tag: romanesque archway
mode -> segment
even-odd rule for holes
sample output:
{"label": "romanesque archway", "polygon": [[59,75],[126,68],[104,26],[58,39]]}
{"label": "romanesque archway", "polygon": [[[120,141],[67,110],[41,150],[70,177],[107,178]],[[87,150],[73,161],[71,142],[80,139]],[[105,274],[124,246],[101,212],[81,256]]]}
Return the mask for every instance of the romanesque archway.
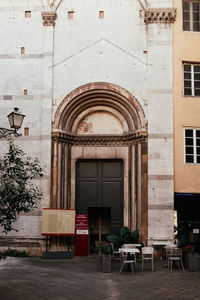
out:
{"label": "romanesque archway", "polygon": [[76,164],[78,160],[104,159],[111,160],[119,160],[123,161],[124,168],[123,187],[123,224],[133,229],[137,228],[141,230],[142,239],[144,240],[147,236],[147,127],[145,115],[141,105],[128,91],[114,84],[100,82],[87,84],[78,88],[65,97],[59,106],[55,114],[52,129],[52,182],[51,207],[58,208],[75,208],[76,190]]}

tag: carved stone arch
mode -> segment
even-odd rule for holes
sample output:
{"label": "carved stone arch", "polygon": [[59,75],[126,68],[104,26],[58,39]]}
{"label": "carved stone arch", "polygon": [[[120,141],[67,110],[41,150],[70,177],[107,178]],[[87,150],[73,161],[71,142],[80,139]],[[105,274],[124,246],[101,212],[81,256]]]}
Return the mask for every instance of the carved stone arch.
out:
{"label": "carved stone arch", "polygon": [[66,96],[61,103],[58,108],[55,114],[53,125],[53,130],[60,130],[70,133],[74,122],[78,115],[88,108],[96,106],[104,106],[111,107],[115,110],[122,114],[127,121],[130,133],[133,132],[142,130],[142,131],[146,130],[146,120],[144,112],[142,107],[135,97],[126,90],[114,84],[108,83],[101,82],[97,83],[90,83],[82,86],[73,91]]}
{"label": "carved stone arch", "polygon": [[[146,243],[147,233],[147,123],[144,111],[138,100],[130,93],[125,89],[114,84],[102,82],[84,84],[68,94],[59,105],[54,116],[52,127],[52,175],[51,208],[75,208],[76,190],[76,164],[78,160],[89,160],[93,159],[114,160],[122,160],[124,165],[123,194],[123,224],[131,229],[139,229],[141,233],[141,239]],[[88,118],[94,117],[94,114],[104,117],[113,118],[121,129],[116,133],[112,131],[85,133],[77,131],[81,122]]]}

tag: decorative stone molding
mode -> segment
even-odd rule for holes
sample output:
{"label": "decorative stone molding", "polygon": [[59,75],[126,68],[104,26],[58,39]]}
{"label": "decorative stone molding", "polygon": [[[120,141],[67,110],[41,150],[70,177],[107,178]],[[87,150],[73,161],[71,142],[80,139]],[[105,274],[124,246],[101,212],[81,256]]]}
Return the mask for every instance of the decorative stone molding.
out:
{"label": "decorative stone molding", "polygon": [[146,24],[151,23],[172,23],[175,21],[176,17],[176,8],[150,8],[145,12],[144,21]]}
{"label": "decorative stone molding", "polygon": [[73,145],[86,146],[123,146],[133,144],[147,140],[147,133],[144,129],[144,131],[138,131],[136,132],[123,135],[79,135],[74,135],[69,133],[57,131],[52,132],[52,140],[61,142]]}
{"label": "decorative stone molding", "polygon": [[137,99],[131,94],[126,90],[117,85],[109,83],[101,82],[95,82],[86,84],[76,89],[66,96],[60,104],[56,111],[53,124],[53,130],[62,130],[65,132],[71,132],[71,129],[74,123],[74,121],[81,112],[88,109],[88,107],[96,107],[97,103],[100,105],[106,106],[114,109],[120,113],[129,125],[128,132],[134,132],[143,128],[147,129],[147,123],[146,119],[145,114],[141,105]]}
{"label": "decorative stone molding", "polygon": [[56,16],[56,12],[46,11],[48,12],[41,12],[41,13],[43,20],[43,25],[46,26],[53,26],[55,25],[55,21],[57,14]]}

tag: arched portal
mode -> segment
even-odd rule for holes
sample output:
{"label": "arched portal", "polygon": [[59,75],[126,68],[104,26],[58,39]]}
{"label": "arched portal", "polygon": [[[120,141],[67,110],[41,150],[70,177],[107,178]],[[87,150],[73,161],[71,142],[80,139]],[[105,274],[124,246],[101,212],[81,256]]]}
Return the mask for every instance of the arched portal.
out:
{"label": "arched portal", "polygon": [[[128,226],[132,229],[140,229],[142,238],[145,242],[147,235],[147,135],[146,120],[144,112],[139,102],[126,90],[116,85],[108,83],[90,83],[78,88],[65,97],[59,106],[54,117],[52,135],[52,182],[51,207],[56,208],[77,208],[81,210],[80,213],[84,213],[84,207],[82,211],[78,203],[82,203],[80,199],[90,198],[90,196],[79,197],[79,194],[83,195],[79,184],[81,176],[77,175],[82,162],[94,162],[97,166],[98,180],[98,195],[94,207],[102,205],[109,198],[111,210],[118,207],[121,212],[121,220],[111,216],[111,226],[115,232],[119,225],[123,225]],[[118,186],[119,191],[122,195],[118,202],[114,203],[108,195],[115,194],[109,191],[103,200],[102,198],[106,188],[103,189],[105,179],[109,182],[111,187],[110,191],[114,190],[116,186],[116,182],[121,182]],[[106,176],[101,169],[105,166],[112,166],[110,169],[117,168],[117,162],[120,166],[116,173],[122,174],[116,180],[115,175],[109,175],[109,168],[105,167],[108,171]],[[91,185],[87,185],[87,192],[92,190]],[[93,204],[90,204],[91,211]]]}

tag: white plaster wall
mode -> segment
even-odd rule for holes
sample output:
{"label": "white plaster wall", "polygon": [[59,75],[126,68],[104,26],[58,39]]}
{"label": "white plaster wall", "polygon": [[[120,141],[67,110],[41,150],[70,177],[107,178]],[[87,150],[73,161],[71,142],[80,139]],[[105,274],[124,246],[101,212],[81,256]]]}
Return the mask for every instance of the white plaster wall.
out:
{"label": "white plaster wall", "polygon": [[[51,54],[48,50],[45,44],[45,38],[47,35],[42,24],[41,11],[45,10],[43,0],[29,1],[18,0],[7,1],[1,0],[0,5],[0,26],[1,26],[0,35],[1,42],[0,51],[0,126],[6,128],[10,127],[6,116],[12,111],[14,107],[18,107],[25,117],[21,131],[22,135],[25,127],[29,127],[29,136],[24,136],[15,138],[15,142],[23,149],[27,156],[37,157],[40,161],[42,166],[44,166],[44,177],[40,180],[36,181],[44,195],[43,201],[39,203],[39,207],[49,207],[50,193],[50,168],[51,146],[51,120],[52,100],[47,97],[46,85],[44,82],[45,67],[46,59],[51,59]],[[40,209],[23,216],[21,216],[16,224],[17,232],[12,232],[7,236],[13,236],[27,238],[41,238],[41,213]],[[4,139],[0,139],[0,156],[7,151],[7,143]],[[31,11],[31,18],[25,18],[25,11]],[[25,54],[21,54],[21,47],[25,47]],[[5,100],[6,96],[11,96],[11,100]],[[28,95],[24,95],[24,90],[28,91]]]}
{"label": "white plaster wall", "polygon": [[[143,52],[146,48],[146,39],[145,26],[143,21],[143,17],[139,17],[139,11],[141,8],[139,1],[123,1],[119,0],[111,1],[87,1],[87,5],[80,0],[71,2],[64,0],[58,10],[55,31],[55,44],[54,73],[55,77],[54,84],[54,99],[57,106],[67,94],[76,88],[86,83],[103,81],[116,84],[130,91],[142,104],[145,97],[145,92],[146,84],[145,80],[146,64],[146,56]],[[68,20],[67,15],[68,10],[74,10],[74,18]],[[99,11],[104,10],[104,19],[99,19]]]}
{"label": "white plaster wall", "polygon": [[[119,85],[133,94],[143,107],[148,123],[148,132],[152,135],[160,134],[159,138],[150,139],[148,149],[148,172],[150,176],[163,175],[173,176],[173,139],[162,140],[164,135],[172,135],[173,122],[172,88],[172,37],[171,24],[144,24],[144,13],[140,1],[124,0],[63,0],[58,9],[55,27],[42,25],[41,11],[49,10],[45,1],[26,0],[0,1],[0,26],[7,29],[0,31],[1,44],[0,49],[0,114],[1,126],[7,127],[6,115],[16,106],[26,115],[23,127],[30,127],[30,135],[21,137],[17,141],[27,154],[38,157],[45,166],[45,176],[40,183],[46,197],[40,206],[45,207],[49,206],[50,195],[49,191],[50,179],[51,144],[50,136],[51,132],[51,121],[58,106],[67,94],[83,84],[94,82],[107,82]],[[172,236],[172,217],[173,209],[164,209],[157,206],[149,209],[149,236],[156,239],[161,235],[167,237]],[[157,180],[149,181],[149,205],[163,205],[166,200],[171,206],[173,203],[173,182]],[[172,0],[153,0],[148,2],[150,7],[172,7]],[[40,225],[33,227],[34,236],[40,236]],[[25,10],[32,10],[32,17],[28,20],[24,16]],[[0,140],[0,153],[5,152],[5,142]],[[66,12],[74,10],[74,19],[68,19]],[[99,10],[104,10],[104,19],[99,19]],[[32,216],[31,223],[38,222],[38,216]],[[4,100],[4,95],[11,95],[13,100]],[[20,54],[20,47],[25,47],[25,55]],[[28,90],[28,96],[23,95],[24,89]],[[156,187],[156,194],[151,191]],[[28,226],[27,231],[22,234],[28,235]],[[165,192],[166,199],[162,196]]]}

